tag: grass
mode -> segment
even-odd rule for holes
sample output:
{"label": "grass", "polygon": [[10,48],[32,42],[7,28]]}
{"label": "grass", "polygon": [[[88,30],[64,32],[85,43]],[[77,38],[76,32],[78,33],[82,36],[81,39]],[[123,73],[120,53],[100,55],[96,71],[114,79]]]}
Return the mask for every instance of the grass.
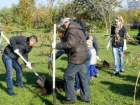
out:
{"label": "grass", "polygon": [[[118,77],[112,76],[110,75],[113,74],[114,70],[113,68],[108,69],[102,68],[104,69],[98,69],[98,70],[100,77],[98,78],[94,78],[91,82],[90,89],[92,100],[92,105],[132,105],[133,103],[134,89],[136,80],[139,70],[139,64],[137,60],[138,56],[139,48],[140,46],[129,42],[127,45],[127,50],[128,54],[124,56],[124,67],[126,71],[125,73],[120,73],[122,74]],[[36,92],[35,90],[37,87],[36,83],[37,79],[37,78],[32,71],[25,67],[23,67],[23,80],[24,84],[28,87],[28,89],[24,89],[17,87],[15,83],[16,79],[15,70],[14,73],[13,77],[14,83],[14,90],[17,95],[13,97],[9,96],[7,93],[7,88],[5,80],[6,73],[5,68],[3,64],[1,58],[0,61],[0,94],[1,92],[0,99],[0,104],[3,105],[52,105],[53,103],[53,96],[51,95],[42,95]],[[49,44],[50,42],[45,40],[47,44],[47,46],[40,46],[41,44],[41,39],[37,30],[32,31],[37,35],[38,35],[39,41],[37,44],[30,53],[29,55],[29,59],[32,64],[33,62],[33,68],[38,72],[40,76],[44,75],[48,78],[51,79],[52,76],[48,74],[53,71],[49,70],[48,71],[47,60],[47,56],[38,56],[41,54],[46,54],[50,52],[48,43]],[[106,51],[105,48],[108,42],[104,36],[103,37],[103,33],[96,33],[98,34],[94,34],[98,39],[99,49],[100,47],[99,54],[100,58],[107,61],[111,64],[113,65],[113,59],[111,47],[110,45],[109,51]],[[63,74],[67,66],[66,55],[62,55],[57,61],[56,59],[56,80],[61,79],[63,79]],[[57,95],[57,105],[61,105],[62,101],[65,97],[65,93],[63,92],[58,92]],[[136,105],[140,105],[140,89],[138,88],[136,96]],[[130,33],[131,36],[136,36],[137,34],[137,30],[131,30]],[[79,101],[74,105],[87,105],[89,104]],[[26,36],[30,36],[32,34],[23,32],[22,34]],[[5,34],[8,38],[16,34]],[[7,44],[3,39],[3,49]],[[102,62],[98,61],[97,64],[102,64]],[[80,95],[77,95],[78,99],[80,99]],[[21,59],[19,59],[21,63],[23,63]],[[132,56],[135,59],[131,60]]]}

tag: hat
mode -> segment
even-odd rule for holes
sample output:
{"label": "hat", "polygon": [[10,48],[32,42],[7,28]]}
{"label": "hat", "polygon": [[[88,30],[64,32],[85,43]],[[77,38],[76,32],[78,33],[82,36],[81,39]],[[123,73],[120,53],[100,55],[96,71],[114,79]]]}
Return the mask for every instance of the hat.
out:
{"label": "hat", "polygon": [[62,26],[66,23],[71,21],[71,19],[69,18],[65,18],[61,20],[60,26]]}

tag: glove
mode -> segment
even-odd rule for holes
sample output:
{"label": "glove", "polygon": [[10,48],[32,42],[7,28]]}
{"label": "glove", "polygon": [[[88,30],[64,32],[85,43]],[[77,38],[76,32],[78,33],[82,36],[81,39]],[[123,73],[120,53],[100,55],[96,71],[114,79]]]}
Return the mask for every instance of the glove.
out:
{"label": "glove", "polygon": [[31,63],[29,62],[27,62],[26,65],[29,69],[32,69]]}
{"label": "glove", "polygon": [[98,57],[100,56],[96,56],[96,58],[100,61],[102,60]]}
{"label": "glove", "polygon": [[52,48],[55,49],[56,47],[56,43],[52,43]]}
{"label": "glove", "polygon": [[19,49],[17,49],[13,51],[15,52],[13,53],[17,53],[15,54],[19,55]]}
{"label": "glove", "polygon": [[125,46],[124,45],[123,50],[127,50],[127,47]]}
{"label": "glove", "polygon": [[50,55],[48,58],[49,63],[50,62],[54,60],[53,59]]}

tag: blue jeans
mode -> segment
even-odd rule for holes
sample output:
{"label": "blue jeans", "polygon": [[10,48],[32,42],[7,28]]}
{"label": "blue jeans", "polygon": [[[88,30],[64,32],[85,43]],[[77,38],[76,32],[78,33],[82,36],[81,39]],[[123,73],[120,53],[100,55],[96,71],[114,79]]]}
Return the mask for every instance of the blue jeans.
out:
{"label": "blue jeans", "polygon": [[[112,50],[115,63],[115,73],[119,72],[119,70],[125,71],[124,70],[124,62],[123,58],[124,54],[123,47],[118,47],[112,46]],[[119,68],[118,54],[119,54],[120,66]]]}
{"label": "blue jeans", "polygon": [[15,69],[16,73],[16,81],[18,86],[23,86],[22,77],[22,70],[21,66],[18,61],[19,60],[15,60],[8,56],[9,55],[3,54],[2,55],[2,60],[5,66],[6,70],[6,81],[8,89],[8,92],[12,92],[13,90],[13,79],[12,81],[13,75],[13,67]]}
{"label": "blue jeans", "polygon": [[98,72],[95,66],[96,65],[90,65],[90,77],[94,77],[94,73],[96,75],[98,75]]}
{"label": "blue jeans", "polygon": [[87,78],[87,74],[85,73],[87,73],[86,66],[85,64],[75,64],[69,63],[67,68],[64,74],[64,84],[65,90],[66,100],[68,100],[77,99],[74,86],[74,81],[76,73],[78,73],[80,86],[81,87],[80,91],[81,99],[84,101],[91,101],[91,99],[89,87]]}
{"label": "blue jeans", "polygon": [[[90,66],[91,56],[91,52],[89,52],[89,58],[87,62],[86,63],[86,69],[87,67],[86,71],[87,69],[87,76],[89,86],[90,84]],[[79,90],[80,88],[79,77],[77,73],[75,76],[76,86],[76,90]]]}

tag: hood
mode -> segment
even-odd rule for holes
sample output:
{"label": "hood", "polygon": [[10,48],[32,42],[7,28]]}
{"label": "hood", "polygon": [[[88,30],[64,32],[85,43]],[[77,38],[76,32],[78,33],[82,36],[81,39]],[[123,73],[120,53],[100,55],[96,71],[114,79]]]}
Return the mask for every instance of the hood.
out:
{"label": "hood", "polygon": [[75,28],[80,29],[81,31],[82,27],[76,22],[71,22],[68,27],[68,29]]}

